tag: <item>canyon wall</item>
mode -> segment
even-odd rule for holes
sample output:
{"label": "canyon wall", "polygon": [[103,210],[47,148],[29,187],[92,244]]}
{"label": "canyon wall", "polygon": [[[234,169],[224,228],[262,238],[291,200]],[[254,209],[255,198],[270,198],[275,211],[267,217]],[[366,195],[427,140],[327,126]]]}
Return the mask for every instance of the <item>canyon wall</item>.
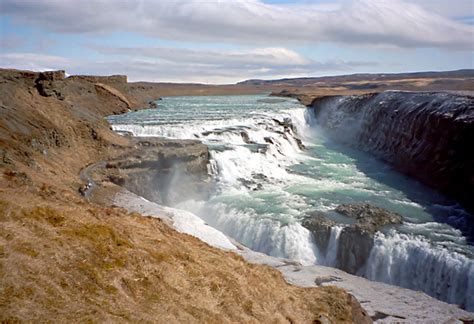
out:
{"label": "canyon wall", "polygon": [[474,97],[449,93],[413,92],[385,92],[381,93],[352,96],[327,96],[314,99],[310,105],[313,110],[317,122],[327,133],[332,138],[339,142],[350,145],[379,157],[392,165],[398,170],[411,176],[459,201],[470,211],[474,211],[474,137]]}

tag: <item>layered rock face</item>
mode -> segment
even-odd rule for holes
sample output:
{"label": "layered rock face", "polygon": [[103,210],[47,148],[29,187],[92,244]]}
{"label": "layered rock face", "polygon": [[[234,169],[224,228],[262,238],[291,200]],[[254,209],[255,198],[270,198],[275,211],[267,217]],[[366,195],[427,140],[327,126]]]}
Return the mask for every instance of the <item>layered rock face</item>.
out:
{"label": "layered rock face", "polygon": [[111,181],[126,188],[138,195],[158,203],[168,205],[174,205],[186,199],[206,199],[209,192],[210,178],[208,174],[209,153],[207,146],[198,141],[190,140],[171,140],[156,138],[134,138],[136,148],[131,156],[127,154],[125,157],[114,160],[106,164],[106,177]]}
{"label": "layered rock face", "polygon": [[331,137],[340,142],[351,145],[375,155],[391,164],[397,169],[410,175],[460,201],[470,211],[474,210],[474,151],[474,97],[449,93],[384,92],[357,96],[334,96],[317,98],[311,103],[317,122]]}
{"label": "layered rock face", "polygon": [[326,260],[333,260],[330,265],[338,268],[352,274],[358,274],[362,272],[371,252],[374,242],[374,234],[386,226],[400,224],[402,223],[402,217],[397,214],[376,206],[365,203],[341,204],[334,210],[339,214],[347,217],[352,224],[344,227],[333,239],[337,241],[336,249],[331,251],[331,240],[334,235],[336,222],[329,219],[322,213],[310,216],[303,222],[303,226],[309,229],[314,234],[314,238],[321,252],[325,254]]}

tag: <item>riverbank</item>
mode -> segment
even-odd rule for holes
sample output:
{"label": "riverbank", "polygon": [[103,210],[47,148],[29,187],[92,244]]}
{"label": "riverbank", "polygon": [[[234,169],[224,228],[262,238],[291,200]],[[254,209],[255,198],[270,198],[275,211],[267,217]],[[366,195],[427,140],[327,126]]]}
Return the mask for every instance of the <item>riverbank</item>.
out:
{"label": "riverbank", "polygon": [[[269,256],[265,254],[253,251],[206,224],[197,216],[185,211],[161,206],[125,190],[120,190],[115,194],[114,199],[110,203],[126,208],[130,211],[162,219],[181,232],[187,233],[199,238],[211,245],[229,250],[243,256],[245,260],[251,263],[270,266],[280,271],[289,283],[302,287],[312,287],[337,286],[349,292],[359,300],[365,312],[377,323],[429,323],[433,322],[442,323],[459,320],[467,321],[473,319],[474,315],[457,307],[435,299],[421,292],[372,281],[345,272],[334,268],[316,265],[305,266],[296,261]],[[364,318],[358,317],[354,319],[356,323],[364,323]]]}
{"label": "riverbank", "polygon": [[[63,72],[38,73],[26,71],[2,70],[0,74],[1,91],[0,102],[1,122],[0,181],[1,297],[0,301],[1,319],[7,321],[156,321],[187,322],[191,321],[272,322],[318,322],[348,323],[360,318],[370,322],[357,302],[341,289],[332,287],[304,288],[289,285],[278,271],[265,266],[252,265],[234,253],[214,248],[191,236],[176,232],[163,221],[129,212],[121,208],[101,205],[85,199],[78,190],[84,185],[79,176],[82,169],[99,161],[106,161],[136,151],[135,143],[111,131],[104,117],[138,108],[150,99],[131,90],[121,77],[106,78],[88,77],[65,77]],[[161,93],[153,92],[156,99]]]}

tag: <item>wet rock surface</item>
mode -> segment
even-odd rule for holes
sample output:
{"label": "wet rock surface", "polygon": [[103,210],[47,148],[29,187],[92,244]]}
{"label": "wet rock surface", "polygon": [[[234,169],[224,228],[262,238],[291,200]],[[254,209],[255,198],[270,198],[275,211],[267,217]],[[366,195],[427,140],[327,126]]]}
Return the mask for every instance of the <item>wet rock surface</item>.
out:
{"label": "wet rock surface", "polygon": [[[363,270],[374,244],[374,234],[385,226],[398,224],[402,224],[402,217],[397,214],[376,206],[366,203],[356,203],[352,204],[343,204],[338,206],[335,211],[340,214],[355,220],[355,223],[345,226],[339,234],[337,251],[331,251],[336,254],[336,263],[334,266],[347,272],[353,274],[357,274]],[[304,227],[308,228],[312,233],[318,247],[323,254],[328,258],[328,248],[334,225],[341,225],[330,219],[323,213],[318,212],[313,214],[302,223]]]}
{"label": "wet rock surface", "polygon": [[302,225],[311,231],[318,247],[322,251],[327,252],[327,250],[331,234],[331,230],[337,223],[327,218],[324,213],[315,212],[317,213],[314,213],[303,221]]}
{"label": "wet rock surface", "polygon": [[338,206],[335,210],[338,213],[356,219],[356,226],[360,227],[361,229],[370,233],[374,233],[381,228],[386,225],[393,224],[402,224],[402,216],[398,214],[376,206],[366,203],[354,203],[352,204],[343,204]]}
{"label": "wet rock surface", "polygon": [[356,225],[354,226],[346,227],[340,232],[339,243],[337,253],[337,267],[351,274],[357,274],[364,271],[363,270],[374,244],[374,237],[372,233],[364,231],[360,226]]}

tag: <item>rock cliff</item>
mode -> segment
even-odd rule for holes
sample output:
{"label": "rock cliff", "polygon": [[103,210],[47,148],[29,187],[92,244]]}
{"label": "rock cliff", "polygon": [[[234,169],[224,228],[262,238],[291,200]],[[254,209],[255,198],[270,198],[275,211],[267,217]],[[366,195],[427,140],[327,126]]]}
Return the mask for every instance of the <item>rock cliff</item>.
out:
{"label": "rock cliff", "polygon": [[106,170],[104,180],[109,180],[128,189],[132,192],[147,199],[168,206],[173,205],[188,199],[206,199],[209,191],[210,178],[208,174],[209,152],[207,146],[198,141],[188,140],[171,140],[152,138],[134,138],[137,149],[130,155],[111,160],[106,165]]}
{"label": "rock cliff", "polygon": [[386,161],[402,172],[414,177],[456,199],[472,212],[474,208],[474,152],[472,148],[474,141],[474,97],[449,93],[413,92],[383,92],[383,93],[352,96],[329,96],[316,98],[311,103],[317,122],[333,139],[356,147],[372,154]]}

